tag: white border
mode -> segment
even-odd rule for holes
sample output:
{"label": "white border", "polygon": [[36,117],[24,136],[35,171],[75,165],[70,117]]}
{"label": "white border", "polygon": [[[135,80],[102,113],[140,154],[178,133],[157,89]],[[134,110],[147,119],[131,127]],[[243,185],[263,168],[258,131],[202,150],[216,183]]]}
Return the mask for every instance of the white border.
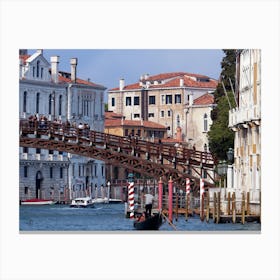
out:
{"label": "white border", "polygon": [[[1,209],[0,279],[9,279],[175,279],[279,279],[279,184],[275,182],[274,176],[279,174],[279,75],[279,1],[103,1],[17,1],[9,0],[1,2],[1,112]],[[262,177],[263,206],[262,211],[262,233],[258,235],[249,234],[245,235],[235,234],[172,235],[86,234],[80,235],[48,234],[28,235],[18,233],[18,208],[13,200],[18,196],[18,183],[17,164],[18,158],[18,133],[16,129],[18,120],[18,75],[18,48],[68,48],[76,48],[218,48],[259,48],[263,49],[262,62]],[[76,250],[78,246],[86,249],[87,253],[81,254]]]}

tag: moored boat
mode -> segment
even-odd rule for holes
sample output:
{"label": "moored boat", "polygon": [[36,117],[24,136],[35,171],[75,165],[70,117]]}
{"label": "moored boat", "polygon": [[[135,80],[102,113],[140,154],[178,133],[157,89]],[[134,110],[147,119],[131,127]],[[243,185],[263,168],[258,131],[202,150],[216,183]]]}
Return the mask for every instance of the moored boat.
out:
{"label": "moored boat", "polygon": [[161,213],[157,213],[149,217],[142,221],[140,220],[135,220],[134,223],[134,228],[138,230],[158,230],[159,228],[162,224],[162,217]]}
{"label": "moored boat", "polygon": [[92,199],[89,197],[81,197],[73,199],[72,200],[70,206],[70,207],[77,208],[92,208],[94,207],[94,203]]}
{"label": "moored boat", "polygon": [[20,204],[23,205],[51,205],[56,203],[57,202],[53,200],[41,199],[33,198],[35,199],[29,199],[20,201]]}

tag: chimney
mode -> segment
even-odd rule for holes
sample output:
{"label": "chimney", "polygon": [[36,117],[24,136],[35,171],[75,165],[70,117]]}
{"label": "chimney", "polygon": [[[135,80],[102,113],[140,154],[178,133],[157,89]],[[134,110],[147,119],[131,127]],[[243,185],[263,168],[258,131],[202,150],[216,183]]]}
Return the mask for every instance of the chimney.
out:
{"label": "chimney", "polygon": [[71,82],[76,83],[77,75],[77,63],[78,59],[76,58],[72,58],[70,59],[71,69]]}
{"label": "chimney", "polygon": [[146,80],[149,78],[149,74],[145,74],[144,77],[145,81]]}
{"label": "chimney", "polygon": [[58,70],[59,56],[53,56],[50,58],[51,62],[51,76],[52,80],[54,83],[58,83]]}
{"label": "chimney", "polygon": [[121,92],[124,88],[125,86],[125,81],[122,77],[122,79],[120,79],[119,84],[119,88]]}
{"label": "chimney", "polygon": [[42,54],[43,54],[43,49],[37,49],[37,53]]}
{"label": "chimney", "polygon": [[180,78],[180,87],[183,87],[184,85],[184,79],[182,78]]}

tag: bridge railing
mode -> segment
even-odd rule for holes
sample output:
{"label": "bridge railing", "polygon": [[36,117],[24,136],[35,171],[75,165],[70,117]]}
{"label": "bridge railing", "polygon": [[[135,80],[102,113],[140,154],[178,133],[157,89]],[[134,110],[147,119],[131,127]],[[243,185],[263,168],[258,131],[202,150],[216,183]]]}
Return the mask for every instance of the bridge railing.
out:
{"label": "bridge railing", "polygon": [[91,145],[102,146],[105,148],[109,148],[114,151],[129,154],[133,156],[140,156],[145,159],[149,160],[153,158],[154,160],[163,162],[163,159],[169,161],[169,163],[174,163],[174,167],[176,168],[176,164],[180,164],[186,166],[190,165],[207,167],[212,168],[215,164],[215,159],[211,153],[192,150],[187,148],[184,146],[171,146],[166,144],[151,142],[143,140],[138,137],[125,137],[108,134],[101,132],[90,130],[89,127],[81,128],[74,126],[68,122],[63,123],[57,122],[53,122],[46,120],[20,120],[20,134],[48,135],[51,138],[57,138],[64,141],[74,141],[83,145]]}

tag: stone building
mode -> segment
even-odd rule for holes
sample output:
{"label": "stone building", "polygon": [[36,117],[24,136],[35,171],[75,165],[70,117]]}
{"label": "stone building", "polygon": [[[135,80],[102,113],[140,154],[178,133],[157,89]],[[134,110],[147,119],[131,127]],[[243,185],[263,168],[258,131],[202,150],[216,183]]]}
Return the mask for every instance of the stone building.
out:
{"label": "stone building", "polygon": [[233,189],[239,191],[250,192],[251,196],[251,199],[257,203],[260,202],[261,178],[261,50],[257,49],[248,49],[237,52],[237,57],[236,72],[237,80],[236,93],[237,107],[229,111],[229,127],[235,132],[234,149],[234,157],[233,174],[228,174],[233,177]]}
{"label": "stone building", "polygon": [[[105,87],[77,77],[77,59],[73,58],[70,62],[71,66],[71,73],[65,72],[59,70],[59,56],[54,56],[50,58],[50,63],[44,56],[42,50],[38,50],[33,55],[29,55],[26,50],[20,50],[19,57],[19,115],[20,119],[27,119],[31,116],[42,117],[60,122],[70,121],[72,123],[87,123],[91,129],[103,132],[104,126],[104,103],[103,99]],[[62,152],[40,149],[20,147],[19,151],[20,155],[20,173],[19,192],[20,199],[33,198],[51,198],[57,200],[62,200],[80,195],[91,194],[94,187],[99,186],[105,183],[105,167],[103,162]]]}
{"label": "stone building", "polygon": [[[174,72],[170,73],[166,73],[150,76],[148,74],[141,76],[139,82],[133,84],[125,85],[124,78],[119,81],[119,87],[108,90],[108,110],[125,116],[125,120],[137,120],[150,121],[161,124],[167,128],[167,137],[176,139],[177,126],[181,128],[182,136],[183,141],[195,146],[199,150],[203,150],[208,149],[208,143],[204,124],[207,123],[207,130],[211,123],[210,112],[214,106],[213,102],[209,104],[209,97],[216,88],[218,82],[204,75],[192,74],[184,72]],[[204,105],[202,101],[194,102],[200,98],[208,100]]]}

